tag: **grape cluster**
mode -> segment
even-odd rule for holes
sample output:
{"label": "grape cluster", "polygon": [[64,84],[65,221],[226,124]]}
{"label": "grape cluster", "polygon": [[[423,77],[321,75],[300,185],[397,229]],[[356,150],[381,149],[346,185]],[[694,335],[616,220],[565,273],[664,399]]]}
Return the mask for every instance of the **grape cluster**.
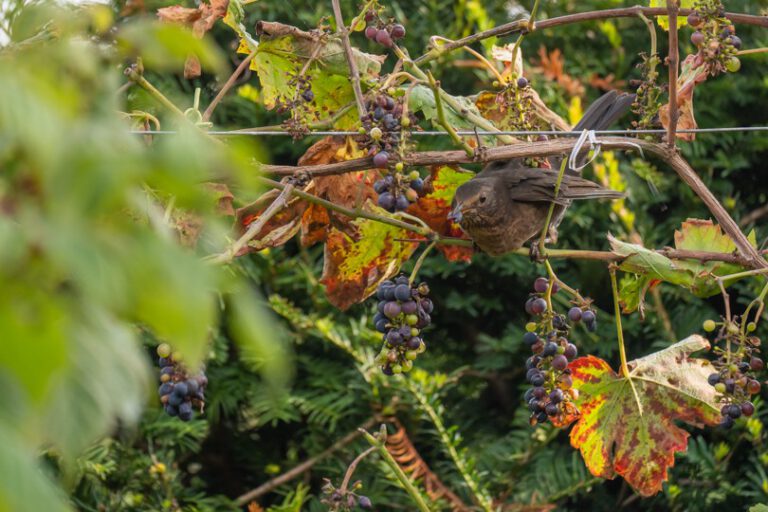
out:
{"label": "grape cluster", "polygon": [[[378,205],[384,209],[391,212],[406,210],[410,204],[417,201],[421,192],[424,190],[424,182],[417,171],[413,170],[407,176],[399,172],[389,173],[374,183],[374,189],[378,195]],[[397,172],[402,169],[402,164],[398,163],[395,168]]]}
{"label": "grape cluster", "polygon": [[[381,93],[367,100],[365,106],[368,113],[361,119],[363,127],[360,132],[368,135],[367,140],[363,141],[362,146],[368,149],[368,154],[373,157],[373,163],[376,168],[385,169],[389,167],[401,141],[401,130],[410,126],[416,122],[415,116],[407,111],[403,102],[403,91],[392,88],[386,93]],[[394,96],[400,96],[396,100]]]}
{"label": "grape cluster", "polygon": [[171,416],[177,416],[183,421],[188,421],[193,418],[193,408],[202,411],[204,404],[204,393],[208,381],[202,370],[196,377],[190,377],[180,361],[178,355],[171,353],[171,347],[164,343],[157,346],[158,363],[160,367],[160,385],[158,392],[166,413]]}
{"label": "grape cluster", "polygon": [[716,371],[708,376],[708,381],[718,394],[722,406],[721,411],[722,417],[721,426],[728,428],[732,427],[735,420],[742,416],[750,417],[756,409],[749,398],[761,391],[761,384],[755,377],[755,373],[765,369],[764,361],[758,356],[761,339],[750,334],[756,329],[756,324],[749,322],[743,329],[738,326],[737,317],[731,322],[725,321],[719,324],[712,320],[706,320],[703,325],[705,331],[712,332],[721,326],[715,341],[718,345],[713,349],[718,359],[712,362]]}
{"label": "grape cluster", "polygon": [[416,286],[411,285],[407,276],[401,275],[394,279],[382,282],[377,289],[376,296],[379,300],[374,321],[376,330],[383,334],[383,347],[376,360],[385,375],[391,375],[410,371],[417,356],[426,350],[426,346],[420,335],[422,330],[430,325],[434,305],[429,297],[429,286],[423,282]]}
{"label": "grape cluster", "polygon": [[[526,362],[526,377],[532,387],[527,390],[524,397],[531,413],[531,424],[541,423],[550,419],[555,423],[563,423],[564,418],[578,414],[574,399],[577,393],[572,388],[573,382],[568,364],[578,356],[578,349],[568,338],[571,326],[582,321],[589,330],[596,329],[596,315],[589,307],[588,301],[581,305],[573,306],[565,316],[550,310],[545,295],[550,287],[550,282],[547,278],[539,277],[534,283],[534,291],[526,302],[525,310],[536,319],[526,325],[526,332],[523,338],[524,344],[530,347],[533,353]],[[560,290],[557,282],[551,282],[551,295],[556,293]]]}
{"label": "grape cluster", "polygon": [[392,48],[394,45],[394,41],[401,39],[406,36],[406,31],[403,25],[396,23],[385,23],[381,20],[376,11],[370,9],[365,16],[365,20],[367,25],[364,32],[366,38],[379,44],[387,48]]}
{"label": "grape cluster", "polygon": [[[659,125],[659,119],[658,115],[661,105],[660,99],[663,92],[663,88],[658,82],[659,74],[656,67],[662,62],[658,54],[648,56],[645,52],[639,55],[642,60],[636,67],[640,70],[643,80],[630,80],[629,85],[636,88],[635,95],[635,100],[632,105],[632,112],[637,115],[638,119],[632,121],[632,126],[636,129],[645,129],[654,128]],[[645,138],[654,138],[646,134]]]}
{"label": "grape cluster", "polygon": [[742,44],[741,40],[735,33],[735,28],[731,21],[725,17],[725,10],[720,0],[701,0],[695,4],[694,10],[687,18],[690,26],[695,29],[691,36],[691,42],[699,49],[696,58],[696,65],[706,64],[710,74],[715,75],[726,71],[735,72],[739,70],[741,65],[740,61],[736,55]]}
{"label": "grape cluster", "polygon": [[[325,497],[320,501],[329,507],[329,510],[334,512],[343,511],[347,512],[353,510],[357,507],[361,509],[368,510],[372,509],[373,505],[371,499],[367,496],[358,494],[351,490],[344,491],[335,487],[329,479],[324,479],[325,483],[322,489]],[[356,490],[362,487],[360,481],[353,483],[352,488]]]}

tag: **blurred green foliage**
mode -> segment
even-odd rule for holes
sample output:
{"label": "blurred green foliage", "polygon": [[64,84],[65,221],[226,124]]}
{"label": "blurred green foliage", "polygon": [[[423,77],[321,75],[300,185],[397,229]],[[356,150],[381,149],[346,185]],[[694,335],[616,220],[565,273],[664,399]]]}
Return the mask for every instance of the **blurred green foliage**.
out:
{"label": "blurred green foliage", "polygon": [[[121,69],[137,54],[145,55],[146,76],[183,110],[191,106],[195,86],[202,86],[205,106],[237,60],[235,34],[221,23],[202,41],[171,27],[154,25],[121,1],[117,33],[107,32],[114,12],[105,8],[56,8],[44,3],[2,13],[13,43],[0,49],[0,382],[0,511],[77,509],[86,511],[239,510],[234,498],[321,452],[382,409],[395,412],[420,454],[436,475],[468,504],[473,494],[495,496],[520,507],[553,504],[557,510],[739,510],[768,501],[768,454],[764,426],[768,413],[759,397],[756,415],[727,432],[693,430],[687,454],[678,457],[662,494],[641,500],[620,479],[606,482],[591,476],[563,433],[546,426],[530,427],[522,396],[524,388],[523,303],[533,281],[531,263],[516,256],[492,259],[478,254],[471,264],[449,263],[433,254],[420,273],[430,284],[437,308],[424,353],[409,381],[383,378],[371,363],[379,338],[370,328],[373,306],[363,304],[342,314],[327,303],[319,279],[323,250],[293,244],[244,258],[226,272],[204,264],[200,257],[223,250],[227,225],[214,211],[215,200],[200,183],[225,178],[242,201],[257,195],[248,158],[293,164],[313,140],[269,139],[268,149],[251,137],[224,149],[175,121],[146,92],[133,86],[120,97]],[[637,77],[638,52],[649,50],[647,27],[637,19],[623,19],[567,26],[531,34],[523,44],[527,75],[548,105],[565,116],[574,96],[538,71],[538,49],[563,51],[565,72],[584,86],[583,105],[600,94],[590,79],[614,75],[615,84]],[[683,153],[737,220],[768,201],[762,165],[768,155],[768,137],[760,133],[701,134],[696,142],[683,144]],[[686,217],[708,217],[703,204],[661,164],[618,155],[635,227],[647,247],[671,245],[673,232]],[[454,39],[524,14],[528,4],[466,0],[391,0],[386,7],[409,31],[404,44],[413,56],[421,53],[433,33]],[[695,108],[700,127],[767,124],[768,76],[764,54],[745,57],[740,73],[709,80],[696,91]],[[629,357],[639,357],[699,330],[702,320],[719,316],[721,299],[700,299],[679,288],[661,285],[660,304],[651,299],[644,322],[636,314],[624,319]],[[192,362],[205,359],[210,383],[205,416],[186,425],[164,416],[154,395],[150,348],[158,337],[174,342]],[[608,275],[600,262],[558,261],[557,275],[592,298],[602,310],[598,332],[574,332],[580,351],[617,361]],[[323,476],[339,483],[349,462],[368,445],[358,439],[318,462],[311,471],[258,499],[265,509],[319,511]],[[628,228],[608,204],[575,205],[561,227],[560,247],[607,249],[606,232],[626,236]],[[248,97],[261,88],[254,75],[247,73],[215,112],[214,126],[243,128],[277,123],[281,120]],[[308,29],[330,14],[330,2],[304,3],[261,0],[244,6],[249,30],[257,19],[280,21]],[[409,510],[413,506],[385,467],[370,457],[355,472],[378,510]],[[429,66],[448,92],[468,95],[491,87],[483,70],[460,67],[467,56],[457,53]],[[149,113],[182,135],[158,138],[151,146],[129,133],[117,110]],[[205,219],[206,230],[196,252],[180,247],[167,221],[179,206]],[[542,2],[540,17],[632,4],[608,0]],[[185,57],[194,49],[210,73],[192,82],[180,77]],[[288,374],[280,337],[290,337],[296,372],[287,393],[275,388]],[[732,288],[736,310],[756,295],[756,281],[745,281]],[[746,48],[768,46],[765,29],[738,28]],[[728,10],[759,13],[768,1],[728,1]],[[282,328],[261,312],[257,293],[268,297]],[[352,43],[373,54],[381,51],[357,34]],[[765,217],[754,222],[759,245],[766,241]],[[144,0],[148,14],[168,3]],[[681,32],[682,50],[689,50],[686,28]],[[345,13],[353,13],[354,1],[341,2]],[[448,147],[447,140],[429,140],[432,147]]]}

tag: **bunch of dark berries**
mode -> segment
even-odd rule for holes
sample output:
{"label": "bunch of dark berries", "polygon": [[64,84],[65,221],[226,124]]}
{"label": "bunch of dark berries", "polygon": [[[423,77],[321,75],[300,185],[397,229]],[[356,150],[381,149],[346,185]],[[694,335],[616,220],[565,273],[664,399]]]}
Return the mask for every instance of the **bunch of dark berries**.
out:
{"label": "bunch of dark berries", "polygon": [[[418,121],[412,113],[404,114],[405,108],[403,102],[402,91],[393,88],[387,93],[380,93],[366,101],[367,114],[361,119],[362,123],[361,133],[369,135],[360,146],[368,149],[368,154],[373,157],[373,163],[376,168],[383,169],[390,167],[393,163],[393,159],[401,141],[402,128],[407,128]],[[398,100],[393,97],[399,95]]]}
{"label": "bunch of dark berries", "polygon": [[[352,490],[347,490],[337,489],[328,479],[324,479],[325,483],[322,488],[324,497],[321,502],[329,507],[329,510],[334,512],[341,511],[347,512],[353,510],[357,507],[366,510],[372,509],[372,502],[369,497],[358,494]],[[362,487],[361,482],[357,481],[351,487],[356,490]]]}
{"label": "bunch of dark berries", "polygon": [[376,11],[370,9],[365,16],[365,20],[367,25],[364,32],[366,38],[379,44],[387,48],[392,48],[394,45],[394,41],[401,39],[406,36],[406,31],[403,25],[391,22],[387,23],[383,22]]}
{"label": "bunch of dark berries", "polygon": [[423,282],[415,286],[410,284],[407,276],[401,275],[394,279],[382,282],[377,289],[376,296],[379,300],[374,321],[376,330],[383,334],[383,346],[376,360],[385,375],[391,375],[410,371],[417,356],[426,350],[426,345],[420,336],[423,329],[430,325],[431,321],[430,315],[433,311],[433,302],[428,298],[429,286]]}
{"label": "bunch of dark berries", "polygon": [[204,394],[208,381],[202,370],[197,376],[190,377],[182,364],[178,355],[172,353],[169,345],[164,343],[157,346],[158,363],[160,367],[160,385],[158,392],[166,413],[173,417],[177,417],[183,421],[192,420],[194,408],[202,412],[204,405]]}
{"label": "bunch of dark berries", "polygon": [[742,45],[741,39],[735,34],[735,27],[729,19],[725,17],[725,10],[720,0],[700,0],[694,6],[694,11],[687,17],[688,23],[695,30],[691,36],[691,42],[699,49],[695,59],[695,66],[705,64],[710,74],[715,75],[726,71],[735,72],[740,69],[741,63],[736,54]]}
{"label": "bunch of dark berries", "polygon": [[547,278],[539,277],[534,284],[534,291],[525,304],[526,312],[535,317],[535,321],[527,323],[523,342],[532,349],[533,354],[526,362],[526,378],[533,387],[526,391],[525,398],[531,413],[530,421],[532,425],[550,420],[557,425],[568,423],[567,418],[572,418],[578,415],[578,410],[575,404],[576,391],[572,389],[573,382],[568,364],[578,356],[578,349],[568,338],[571,326],[582,321],[593,330],[596,326],[596,316],[589,306],[588,300],[584,305],[572,307],[565,316],[550,310],[546,296],[559,292],[558,282],[550,282]]}
{"label": "bunch of dark berries", "polygon": [[391,172],[374,183],[374,189],[378,196],[378,205],[384,209],[391,212],[406,210],[410,204],[416,202],[424,189],[424,182],[417,171],[412,171],[406,175],[400,172],[402,169],[402,163],[398,162],[395,167],[395,172]]}
{"label": "bunch of dark berries", "polygon": [[756,329],[756,324],[751,322],[740,328],[736,316],[731,322],[724,321],[718,324],[713,320],[706,320],[703,325],[704,331],[713,332],[720,326],[715,342],[714,352],[719,357],[712,363],[716,371],[709,375],[708,381],[715,389],[721,402],[722,426],[728,428],[732,427],[735,420],[742,416],[750,417],[756,410],[750,398],[761,391],[761,384],[754,374],[764,369],[764,361],[758,356],[761,339],[750,334]]}

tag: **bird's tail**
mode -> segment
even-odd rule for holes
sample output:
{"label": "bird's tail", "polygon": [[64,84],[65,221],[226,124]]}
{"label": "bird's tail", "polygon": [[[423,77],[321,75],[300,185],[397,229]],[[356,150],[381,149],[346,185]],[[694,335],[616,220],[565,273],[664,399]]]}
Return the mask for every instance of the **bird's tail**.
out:
{"label": "bird's tail", "polygon": [[570,200],[599,199],[619,199],[626,196],[621,192],[605,188],[598,184],[580,177],[566,174],[563,179],[560,197]]}
{"label": "bird's tail", "polygon": [[576,125],[573,131],[592,130],[605,130],[614,122],[625,114],[635,99],[635,94],[621,93],[611,90],[593,102]]}

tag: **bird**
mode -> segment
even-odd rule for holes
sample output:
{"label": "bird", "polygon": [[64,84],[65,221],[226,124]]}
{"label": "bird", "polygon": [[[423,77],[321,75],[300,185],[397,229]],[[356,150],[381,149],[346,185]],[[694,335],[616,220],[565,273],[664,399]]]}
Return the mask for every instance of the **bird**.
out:
{"label": "bird", "polygon": [[[622,193],[605,188],[580,176],[579,172],[567,168],[556,198],[554,192],[560,166],[560,162],[552,162],[552,169],[526,167],[522,158],[513,160],[492,162],[472,178],[456,189],[448,218],[458,224],[480,250],[492,256],[498,256],[520,249],[526,242],[531,241],[531,259],[538,259],[538,244],[533,240],[538,238],[544,228],[551,203],[556,203],[548,232],[549,241],[556,242],[558,226],[567,208],[573,200],[592,199],[617,199],[623,197]],[[599,98],[590,106],[574,129],[576,131],[605,129],[622,116],[634,101],[635,95],[610,91]]]}

